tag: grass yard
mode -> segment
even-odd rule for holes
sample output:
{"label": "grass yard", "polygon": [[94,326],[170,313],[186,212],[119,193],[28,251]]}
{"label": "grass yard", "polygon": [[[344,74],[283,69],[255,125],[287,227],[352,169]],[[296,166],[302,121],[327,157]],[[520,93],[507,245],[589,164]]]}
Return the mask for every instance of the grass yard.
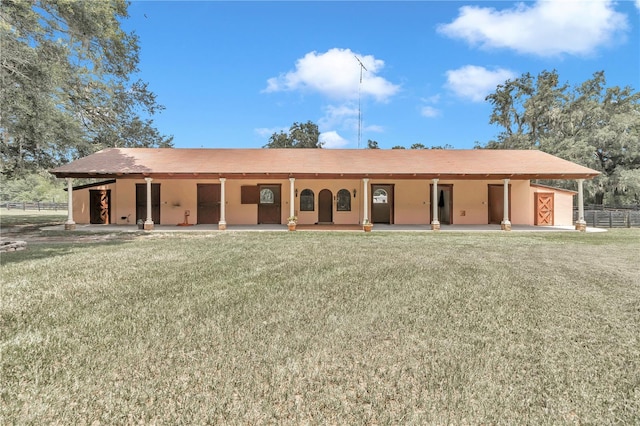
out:
{"label": "grass yard", "polygon": [[149,235],[130,240],[84,243],[33,244],[25,251],[1,255],[1,424],[488,424],[640,424],[640,229],[591,234],[569,233],[356,233],[282,232]]}
{"label": "grass yard", "polygon": [[0,211],[0,230],[5,231],[12,227],[18,228],[23,227],[27,227],[36,229],[42,226],[54,225],[64,223],[67,217],[67,211],[52,211],[48,210],[36,211],[24,211],[15,209],[9,210],[2,208]]}

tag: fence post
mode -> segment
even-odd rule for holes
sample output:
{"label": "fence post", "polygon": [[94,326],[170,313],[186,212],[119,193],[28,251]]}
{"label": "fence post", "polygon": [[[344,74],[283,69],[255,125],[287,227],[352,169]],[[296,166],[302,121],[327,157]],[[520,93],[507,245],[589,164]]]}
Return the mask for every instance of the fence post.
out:
{"label": "fence post", "polygon": [[23,202],[23,211],[26,211],[26,204],[27,203]]}

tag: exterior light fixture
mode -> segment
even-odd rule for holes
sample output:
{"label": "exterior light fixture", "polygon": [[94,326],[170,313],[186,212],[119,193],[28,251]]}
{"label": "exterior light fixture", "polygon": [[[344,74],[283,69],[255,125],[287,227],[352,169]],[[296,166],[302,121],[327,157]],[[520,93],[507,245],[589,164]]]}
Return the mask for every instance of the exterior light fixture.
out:
{"label": "exterior light fixture", "polygon": [[353,197],[356,198],[356,193],[357,193],[356,189],[353,189]]}

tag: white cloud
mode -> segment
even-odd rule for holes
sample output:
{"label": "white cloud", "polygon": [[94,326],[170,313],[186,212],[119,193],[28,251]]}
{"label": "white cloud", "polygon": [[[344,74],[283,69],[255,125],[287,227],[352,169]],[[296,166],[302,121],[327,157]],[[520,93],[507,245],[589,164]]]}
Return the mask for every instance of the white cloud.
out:
{"label": "white cloud", "polygon": [[499,68],[493,71],[479,66],[468,65],[455,70],[450,70],[446,72],[447,78],[446,86],[458,96],[476,102],[480,102],[484,100],[487,95],[494,91],[498,85],[504,83],[506,80],[515,78],[516,74],[510,70]]}
{"label": "white cloud", "polygon": [[421,115],[428,118],[432,118],[440,116],[441,112],[438,109],[431,106],[423,106],[421,109]]}
{"label": "white cloud", "polygon": [[365,127],[364,125],[363,131],[377,133],[383,133],[384,131],[384,127],[379,125],[366,125]]}
{"label": "white cloud", "polygon": [[319,126],[323,128],[342,127],[346,125],[351,126],[355,123],[357,123],[358,114],[358,110],[357,106],[346,104],[336,106],[330,105],[324,108],[325,114],[319,121]]}
{"label": "white cloud", "polygon": [[636,9],[637,7],[640,11],[640,0],[635,0]]}
{"label": "white cloud", "polygon": [[[595,49],[619,39],[628,27],[626,15],[614,11],[614,3],[610,0],[588,0],[584,1],[574,0],[558,0],[554,1],[537,1],[530,6],[524,3],[518,3],[514,8],[501,10],[486,7],[464,6],[459,9],[459,15],[453,22],[439,26],[438,31],[450,37],[462,39],[473,45],[479,45],[485,48],[507,48],[522,53],[544,56],[555,56],[563,54],[586,55],[593,53]],[[640,6],[640,0],[636,0],[636,5]]]}
{"label": "white cloud", "polygon": [[321,133],[319,137],[319,141],[323,143],[323,148],[340,148],[346,146],[349,142],[343,138],[335,131],[330,131]]}
{"label": "white cloud", "polygon": [[[292,91],[297,90],[316,92],[336,100],[353,100],[358,98],[359,89],[363,97],[372,97],[379,101],[386,101],[398,92],[400,87],[377,75],[384,66],[385,62],[370,55],[357,54],[348,49],[333,48],[324,53],[311,52],[296,61],[295,70],[268,79],[265,92]],[[360,74],[361,68],[355,56],[361,60],[366,69],[362,71],[362,82],[360,85]]]}
{"label": "white cloud", "polygon": [[[441,115],[441,110],[440,110],[433,106],[428,105],[420,106],[420,114],[425,117],[429,118],[433,118],[437,117]],[[420,100],[425,104],[438,104],[440,101],[440,94],[436,94],[422,99]]]}
{"label": "white cloud", "polygon": [[278,133],[281,131],[288,131],[288,129],[282,128],[257,128],[253,131],[257,134],[262,137],[269,137],[274,133]]}

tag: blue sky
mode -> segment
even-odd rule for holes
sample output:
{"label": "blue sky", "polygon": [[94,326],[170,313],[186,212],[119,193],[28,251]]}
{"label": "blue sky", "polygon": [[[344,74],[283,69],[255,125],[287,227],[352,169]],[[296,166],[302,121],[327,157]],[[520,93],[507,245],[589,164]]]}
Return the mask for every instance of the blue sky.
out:
{"label": "blue sky", "polygon": [[[318,124],[326,148],[363,148],[369,139],[378,141],[381,148],[419,143],[429,146],[448,144],[460,149],[472,148],[476,141],[482,144],[496,137],[500,129],[488,123],[492,107],[483,99],[500,83],[528,72],[535,75],[544,70],[557,70],[561,80],[575,86],[590,78],[595,71],[604,70],[609,86],[630,86],[640,91],[640,1],[558,0],[544,2],[430,1],[388,2],[290,1],[270,2],[167,1],[133,0],[123,27],[140,36],[140,74],[166,109],[153,119],[161,133],[174,135],[175,147],[238,148],[258,148],[267,143],[270,135],[289,128],[292,123],[311,121]],[[355,56],[365,65],[360,83],[361,68]]]}

